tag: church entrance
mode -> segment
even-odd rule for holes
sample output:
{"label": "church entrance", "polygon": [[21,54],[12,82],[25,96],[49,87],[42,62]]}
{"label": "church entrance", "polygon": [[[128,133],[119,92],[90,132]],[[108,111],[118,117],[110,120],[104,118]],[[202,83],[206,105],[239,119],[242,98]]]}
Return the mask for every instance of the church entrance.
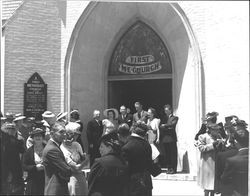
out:
{"label": "church entrance", "polygon": [[146,80],[133,80],[113,81],[109,81],[108,86],[109,86],[108,97],[108,106],[116,108],[119,110],[120,105],[124,105],[131,109],[131,114],[135,113],[134,103],[137,101],[142,102],[144,110],[147,110],[150,106],[156,109],[158,117],[162,117],[163,113],[163,108],[162,110],[163,105],[168,104],[172,104],[172,79],[148,79]]}
{"label": "church entrance", "polygon": [[162,107],[166,104],[172,104],[172,65],[168,51],[164,43],[157,33],[148,25],[142,21],[138,20],[127,29],[121,37],[114,49],[109,63],[108,80],[108,106],[119,109],[122,104],[131,109],[131,113],[135,113],[134,103],[138,101],[142,103],[144,110],[146,110],[150,107],[155,108],[160,118],[163,111]]}

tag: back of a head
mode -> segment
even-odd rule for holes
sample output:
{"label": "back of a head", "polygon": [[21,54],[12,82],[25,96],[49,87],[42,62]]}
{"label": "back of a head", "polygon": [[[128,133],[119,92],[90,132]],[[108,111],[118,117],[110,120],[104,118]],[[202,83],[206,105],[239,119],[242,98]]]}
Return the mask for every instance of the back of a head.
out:
{"label": "back of a head", "polygon": [[238,144],[240,144],[241,147],[248,147],[249,145],[249,132],[247,130],[243,129],[238,129],[237,131],[236,129],[235,136],[234,134],[235,140],[236,140]]}
{"label": "back of a head", "polygon": [[65,129],[65,127],[63,123],[59,122],[55,122],[51,129],[50,128],[50,132],[52,135],[56,132],[62,129]]}
{"label": "back of a head", "polygon": [[142,123],[135,123],[133,126],[133,130],[132,128],[133,133],[134,133],[142,137],[144,137],[146,134],[148,130],[148,128],[146,124]]}
{"label": "back of a head", "polygon": [[119,124],[118,131],[117,129],[118,134],[124,137],[126,137],[130,135],[130,130],[129,132],[130,129],[128,124],[124,123],[120,125]]}

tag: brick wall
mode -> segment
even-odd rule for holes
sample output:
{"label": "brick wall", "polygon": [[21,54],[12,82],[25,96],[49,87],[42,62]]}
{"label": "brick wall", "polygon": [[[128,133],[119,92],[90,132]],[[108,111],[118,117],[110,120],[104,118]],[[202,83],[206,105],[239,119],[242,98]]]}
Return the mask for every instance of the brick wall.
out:
{"label": "brick wall", "polygon": [[5,30],[5,107],[5,111],[19,112],[23,112],[24,84],[34,72],[38,72],[48,85],[48,110],[51,110],[55,112],[60,112],[61,90],[61,71],[60,67],[61,63],[61,22],[58,16],[58,9],[55,1],[26,1],[23,5],[10,20]]}
{"label": "brick wall", "polygon": [[207,112],[215,110],[219,112],[219,120],[224,122],[224,117],[228,115],[235,114],[249,122],[249,3],[245,1],[237,2],[238,1],[205,2],[187,1],[179,3],[189,19],[195,34],[198,40],[202,55],[204,65],[205,79],[205,108]]}

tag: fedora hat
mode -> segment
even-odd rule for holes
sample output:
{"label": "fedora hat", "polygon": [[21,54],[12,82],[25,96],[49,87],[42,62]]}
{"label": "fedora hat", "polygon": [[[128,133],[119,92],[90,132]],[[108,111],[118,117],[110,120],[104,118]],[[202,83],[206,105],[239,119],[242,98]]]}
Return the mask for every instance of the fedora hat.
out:
{"label": "fedora hat", "polygon": [[55,117],[55,113],[54,115],[51,111],[45,111],[42,115],[42,117],[47,118],[51,118]]}
{"label": "fedora hat", "polygon": [[105,109],[103,113],[104,116],[107,117],[108,117],[108,113],[109,111],[113,111],[115,115],[114,114],[114,119],[117,119],[118,117],[118,110],[114,108],[107,108],[109,109]]}
{"label": "fedora hat", "polygon": [[15,114],[15,117],[13,121],[15,122],[21,120],[25,119],[26,117],[21,114],[22,113],[19,113]]}
{"label": "fedora hat", "polygon": [[61,112],[57,114],[56,119],[58,121],[65,117],[66,115],[67,117],[68,112]]}
{"label": "fedora hat", "polygon": [[30,136],[33,136],[37,134],[41,134],[45,133],[45,130],[41,128],[35,128],[30,132]]}

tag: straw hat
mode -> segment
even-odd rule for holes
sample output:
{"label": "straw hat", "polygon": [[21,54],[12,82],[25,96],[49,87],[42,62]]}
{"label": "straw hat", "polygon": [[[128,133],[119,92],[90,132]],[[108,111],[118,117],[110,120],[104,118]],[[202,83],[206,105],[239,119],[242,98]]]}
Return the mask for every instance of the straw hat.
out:
{"label": "straw hat", "polygon": [[16,114],[15,113],[15,117],[13,121],[14,122],[25,119],[27,117],[24,116],[20,113]]}
{"label": "straw hat", "polygon": [[42,117],[47,118],[51,118],[55,117],[55,113],[54,115],[51,111],[45,111],[42,115]]}
{"label": "straw hat", "polygon": [[67,117],[68,112],[61,112],[57,114],[56,119],[58,121],[65,117],[66,115]]}

